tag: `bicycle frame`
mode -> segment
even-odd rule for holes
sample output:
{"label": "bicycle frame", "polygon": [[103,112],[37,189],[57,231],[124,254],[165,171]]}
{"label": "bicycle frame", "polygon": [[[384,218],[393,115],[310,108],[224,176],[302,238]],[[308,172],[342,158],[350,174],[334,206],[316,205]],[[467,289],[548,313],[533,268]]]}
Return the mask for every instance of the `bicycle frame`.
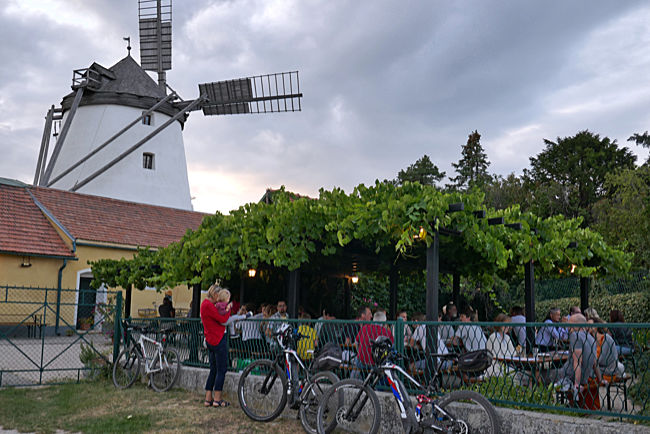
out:
{"label": "bicycle frame", "polygon": [[[141,334],[137,342],[139,346],[145,362],[144,365],[146,375],[147,374],[161,371],[163,368],[163,347],[162,343],[148,337],[143,334]],[[146,350],[145,343],[150,343],[154,345],[155,349],[154,354],[150,357]],[[158,360],[158,368],[152,368],[156,359]]]}

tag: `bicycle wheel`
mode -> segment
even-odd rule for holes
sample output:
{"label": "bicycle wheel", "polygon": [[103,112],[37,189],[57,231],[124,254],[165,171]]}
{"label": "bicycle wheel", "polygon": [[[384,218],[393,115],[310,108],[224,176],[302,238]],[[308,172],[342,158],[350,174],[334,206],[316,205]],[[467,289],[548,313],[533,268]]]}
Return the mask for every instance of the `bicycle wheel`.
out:
{"label": "bicycle wheel", "polygon": [[134,346],[129,346],[122,350],[119,355],[113,366],[112,379],[116,388],[123,389],[132,386],[140,373],[141,359],[139,352],[135,348]]}
{"label": "bicycle wheel", "polygon": [[381,415],[380,404],[376,394],[370,387],[364,385],[361,381],[354,379],[347,379],[337,383],[326,391],[319,404],[317,414],[317,433],[323,434],[338,430],[348,432],[376,434],[380,428]]}
{"label": "bicycle wheel", "polygon": [[238,397],[241,408],[248,417],[256,421],[264,422],[271,421],[278,417],[285,407],[287,400],[287,377],[280,367],[270,360],[264,359],[253,362],[248,365],[241,374],[238,386]]}
{"label": "bicycle wheel", "polygon": [[[446,429],[450,432],[462,434],[472,434],[476,433],[497,434],[500,432],[499,419],[495,409],[492,405],[485,397],[478,393],[471,391],[459,390],[461,391],[455,391],[443,397],[438,405],[453,418],[439,416],[437,421],[430,421]],[[426,432],[435,432],[432,430]]]}
{"label": "bicycle wheel", "polygon": [[180,374],[181,366],[178,352],[174,349],[170,348],[163,349],[162,358],[162,366],[160,366],[160,360],[155,357],[152,369],[161,369],[156,372],[152,372],[150,375],[151,385],[153,389],[159,392],[164,392],[170,389],[174,385]]}
{"label": "bicycle wheel", "polygon": [[311,381],[303,391],[300,398],[299,416],[303,427],[307,433],[313,434],[317,433],[316,418],[319,402],[324,393],[333,385],[339,381],[339,378],[333,373],[329,371],[324,371],[318,373],[311,377]]}

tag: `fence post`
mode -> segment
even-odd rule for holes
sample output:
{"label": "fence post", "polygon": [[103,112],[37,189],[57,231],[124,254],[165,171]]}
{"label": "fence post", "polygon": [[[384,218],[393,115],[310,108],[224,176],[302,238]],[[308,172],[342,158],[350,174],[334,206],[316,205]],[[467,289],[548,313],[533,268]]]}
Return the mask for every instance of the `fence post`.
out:
{"label": "fence post", "polygon": [[395,341],[394,343],[396,351],[400,354],[404,354],[404,321],[398,318],[395,322],[395,335],[394,337]]}
{"label": "fence post", "polygon": [[115,309],[114,322],[113,345],[113,363],[115,363],[119,354],[120,343],[122,334],[121,326],[122,316],[122,293],[120,290],[117,294]]}

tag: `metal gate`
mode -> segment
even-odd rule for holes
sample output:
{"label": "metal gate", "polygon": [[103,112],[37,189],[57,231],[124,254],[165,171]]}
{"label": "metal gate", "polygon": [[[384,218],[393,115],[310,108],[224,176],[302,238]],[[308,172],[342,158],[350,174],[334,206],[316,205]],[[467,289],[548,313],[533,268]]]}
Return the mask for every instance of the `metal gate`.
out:
{"label": "metal gate", "polygon": [[122,292],[111,292],[104,289],[67,289],[2,286],[0,291],[0,387],[49,384],[79,380],[109,362],[109,356],[113,349],[112,339],[116,314],[122,310]]}

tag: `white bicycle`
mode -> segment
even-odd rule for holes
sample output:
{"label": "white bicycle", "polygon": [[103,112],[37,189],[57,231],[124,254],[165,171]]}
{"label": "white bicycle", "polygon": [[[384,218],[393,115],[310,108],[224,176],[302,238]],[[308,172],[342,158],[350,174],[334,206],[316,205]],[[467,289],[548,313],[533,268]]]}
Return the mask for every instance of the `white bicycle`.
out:
{"label": "white bicycle", "polygon": [[[180,374],[180,360],[178,352],[174,349],[165,347],[167,336],[163,333],[162,342],[150,338],[144,334],[154,330],[135,326],[123,321],[125,347],[119,354],[113,366],[113,382],[116,387],[122,389],[132,386],[141,373],[141,367],[144,366],[144,374],[149,376],[149,383],[154,390],[161,392],[169,390],[176,382]],[[139,340],[135,340],[132,335],[132,330],[140,333]]]}

